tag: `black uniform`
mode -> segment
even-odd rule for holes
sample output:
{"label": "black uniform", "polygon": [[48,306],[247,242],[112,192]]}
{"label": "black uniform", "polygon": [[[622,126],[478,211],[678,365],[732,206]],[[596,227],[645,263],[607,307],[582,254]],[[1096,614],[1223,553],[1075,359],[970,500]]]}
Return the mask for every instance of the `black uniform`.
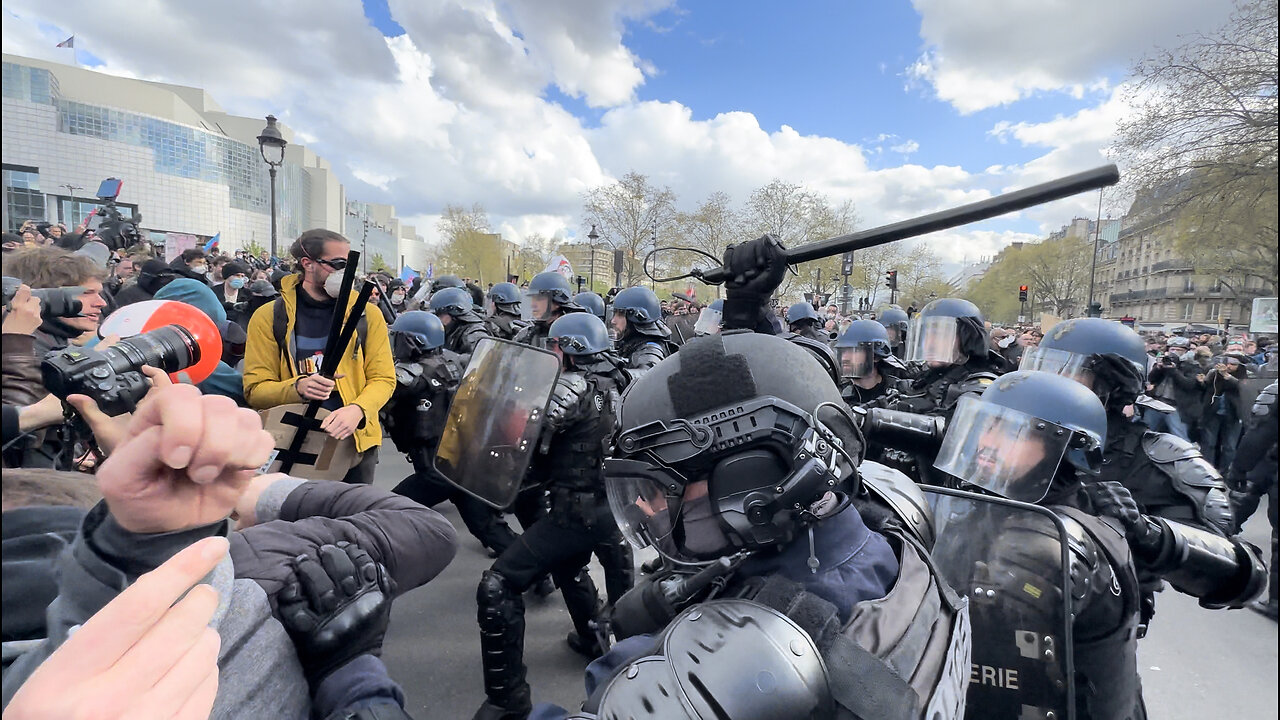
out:
{"label": "black uniform", "polygon": [[446,332],[445,349],[459,354],[468,356],[473,353],[476,345],[480,339],[490,336],[483,321],[475,321],[469,322],[454,316]]}
{"label": "black uniform", "polygon": [[1280,432],[1280,405],[1277,401],[1278,383],[1272,383],[1259,394],[1252,409],[1252,424],[1241,441],[1229,473],[1234,488],[1230,494],[1235,523],[1235,532],[1255,512],[1262,494],[1268,495],[1268,518],[1272,527],[1271,540],[1271,561],[1269,571],[1269,600],[1256,607],[1274,619],[1277,613],[1277,602],[1280,597],[1277,588],[1277,575],[1280,559],[1278,552],[1277,524],[1278,520],[1277,497],[1277,437]]}
{"label": "black uniform", "polygon": [[529,326],[528,322],[513,314],[498,311],[492,316],[486,319],[485,324],[487,330],[490,335],[496,338],[511,340],[515,338],[518,333]]}
{"label": "black uniform", "polygon": [[646,335],[630,331],[627,336],[617,341],[616,347],[617,351],[626,361],[626,368],[644,370],[652,367],[665,358],[673,351],[669,342],[665,338]]}
{"label": "black uniform", "polygon": [[518,709],[529,705],[529,691],[523,662],[524,608],[521,594],[549,571],[560,588],[579,639],[594,638],[598,602],[596,590],[584,567],[598,547],[625,545],[611,514],[604,491],[603,469],[606,447],[614,427],[614,410],[623,376],[609,363],[597,370],[572,370],[562,373],[548,409],[546,451],[536,456],[528,477],[544,481],[550,497],[550,512],[525,531],[482,576],[477,595],[487,707]]}
{"label": "black uniform", "polygon": [[[979,394],[999,376],[986,356],[972,359],[964,364],[924,369],[914,368],[919,374],[909,380],[905,378],[898,383],[900,394],[891,409],[918,414],[949,418],[959,399],[968,394]],[[946,478],[932,467],[935,453],[915,452],[909,457],[890,448],[891,457],[887,455],[885,460],[925,484],[943,484]],[[911,451],[908,447],[899,451]]]}
{"label": "black uniform", "polygon": [[397,387],[389,404],[383,409],[384,424],[397,448],[409,457],[416,472],[400,482],[392,491],[430,508],[447,498],[453,502],[469,532],[487,549],[500,553],[513,543],[516,537],[499,514],[486,504],[449,484],[432,465],[448,414],[449,406],[456,391],[466,362],[465,357],[448,350],[442,350],[411,362],[396,362]]}

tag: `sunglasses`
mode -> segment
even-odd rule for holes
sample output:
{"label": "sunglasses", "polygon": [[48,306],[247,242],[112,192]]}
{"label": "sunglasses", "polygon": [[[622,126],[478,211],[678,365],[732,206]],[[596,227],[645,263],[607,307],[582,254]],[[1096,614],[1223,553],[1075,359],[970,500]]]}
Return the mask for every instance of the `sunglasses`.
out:
{"label": "sunglasses", "polygon": [[327,266],[336,271],[341,271],[345,269],[347,265],[347,258],[325,259],[313,259],[313,261]]}

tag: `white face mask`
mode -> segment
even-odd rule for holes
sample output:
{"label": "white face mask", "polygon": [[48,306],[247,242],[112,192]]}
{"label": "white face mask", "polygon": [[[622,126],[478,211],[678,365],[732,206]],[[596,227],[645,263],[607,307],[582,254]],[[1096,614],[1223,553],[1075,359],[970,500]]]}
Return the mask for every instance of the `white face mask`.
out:
{"label": "white face mask", "polygon": [[194,272],[199,275],[206,275],[208,272],[208,266],[197,266],[190,269]]}
{"label": "white face mask", "polygon": [[391,302],[395,305],[399,305],[404,303],[405,297],[405,293],[400,292],[396,292],[391,294]]}
{"label": "white face mask", "polygon": [[337,271],[333,271],[326,279],[323,286],[326,293],[331,297],[336,299],[339,295],[342,283],[344,272]]}

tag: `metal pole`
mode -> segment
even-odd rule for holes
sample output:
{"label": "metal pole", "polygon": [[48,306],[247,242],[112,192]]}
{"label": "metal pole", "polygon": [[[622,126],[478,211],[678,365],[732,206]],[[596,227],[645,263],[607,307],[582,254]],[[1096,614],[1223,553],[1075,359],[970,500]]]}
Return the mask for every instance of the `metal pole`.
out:
{"label": "metal pole", "polygon": [[1099,187],[1099,200],[1094,243],[1093,248],[1088,298],[1086,305],[1086,315],[1091,312],[1094,300],[1096,266],[1101,226],[1100,222],[1103,197],[1103,190]]}
{"label": "metal pole", "polygon": [[594,256],[595,250],[593,242],[590,246],[590,265],[589,276],[590,288],[594,293]]}
{"label": "metal pole", "polygon": [[276,165],[269,165],[270,185],[270,202],[271,224],[270,249],[272,258],[277,257],[277,240],[276,197],[276,178],[277,174]]}

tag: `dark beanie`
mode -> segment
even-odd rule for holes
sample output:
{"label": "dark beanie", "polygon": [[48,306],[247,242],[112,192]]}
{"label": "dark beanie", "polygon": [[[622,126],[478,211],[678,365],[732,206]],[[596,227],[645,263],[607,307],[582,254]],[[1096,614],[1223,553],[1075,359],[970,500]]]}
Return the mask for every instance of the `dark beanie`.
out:
{"label": "dark beanie", "polygon": [[244,264],[237,261],[232,261],[225,263],[222,267],[221,274],[224,279],[239,274],[249,275],[249,272],[247,268]]}

